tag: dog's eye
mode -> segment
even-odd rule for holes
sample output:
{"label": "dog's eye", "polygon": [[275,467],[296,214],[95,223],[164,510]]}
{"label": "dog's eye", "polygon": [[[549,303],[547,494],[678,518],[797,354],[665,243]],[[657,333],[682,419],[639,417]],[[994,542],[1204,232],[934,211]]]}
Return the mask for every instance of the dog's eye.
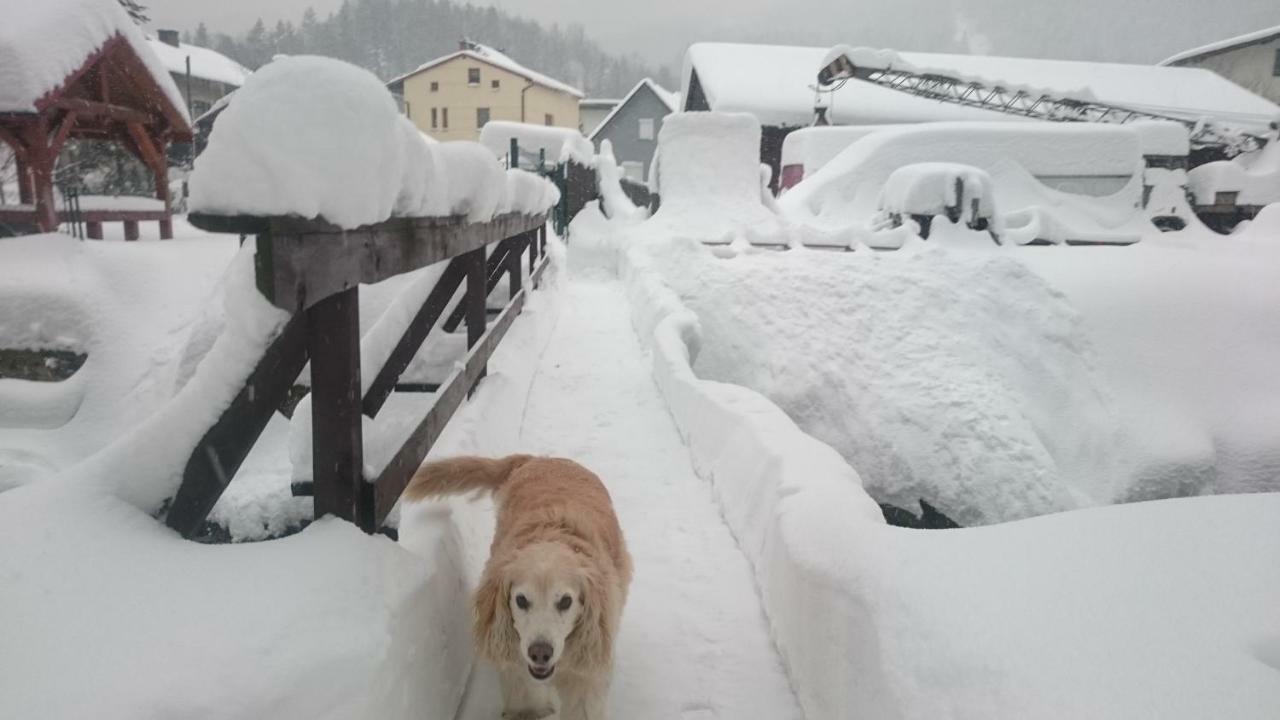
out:
{"label": "dog's eye", "polygon": [[528,610],[530,605],[529,600],[522,594],[516,595],[516,603],[518,608],[522,610]]}
{"label": "dog's eye", "polygon": [[556,605],[557,610],[560,612],[565,612],[572,606],[572,597],[569,595],[564,595],[559,600]]}

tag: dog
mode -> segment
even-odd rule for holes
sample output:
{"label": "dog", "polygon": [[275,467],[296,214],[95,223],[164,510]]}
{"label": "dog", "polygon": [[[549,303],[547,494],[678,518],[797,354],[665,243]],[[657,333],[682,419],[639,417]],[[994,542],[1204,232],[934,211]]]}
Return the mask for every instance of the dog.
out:
{"label": "dog", "polygon": [[408,500],[467,493],[493,493],[497,507],[497,522],[489,557],[473,599],[473,632],[478,654],[498,667],[502,688],[505,720],[604,720],[613,663],[613,647],[632,574],[632,563],[606,487],[594,473],[568,459],[514,455],[499,459],[460,457],[427,463],[417,471],[404,492]]}

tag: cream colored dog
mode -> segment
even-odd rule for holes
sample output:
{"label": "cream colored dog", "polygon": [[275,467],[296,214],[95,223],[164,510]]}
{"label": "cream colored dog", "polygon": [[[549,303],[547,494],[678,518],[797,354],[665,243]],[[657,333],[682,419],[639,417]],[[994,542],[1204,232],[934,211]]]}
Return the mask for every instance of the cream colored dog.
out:
{"label": "cream colored dog", "polygon": [[604,720],[613,661],[613,646],[632,573],[631,561],[607,490],[597,476],[571,460],[515,455],[500,459],[462,457],[423,464],[404,491],[409,500],[476,491],[493,492],[497,506],[497,524],[489,558],[473,600],[474,634],[479,653],[498,667],[504,698],[503,719],[532,720],[553,717],[569,720]]}

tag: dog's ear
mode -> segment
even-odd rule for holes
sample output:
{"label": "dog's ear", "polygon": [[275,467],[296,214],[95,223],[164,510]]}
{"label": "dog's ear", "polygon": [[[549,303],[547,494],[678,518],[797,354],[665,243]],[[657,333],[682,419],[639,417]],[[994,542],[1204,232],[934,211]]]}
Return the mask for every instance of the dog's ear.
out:
{"label": "dog's ear", "polygon": [[615,625],[619,614],[617,584],[611,577],[594,568],[584,572],[582,582],[582,613],[574,630],[569,637],[565,650],[565,659],[572,666],[586,670],[596,670],[610,666],[612,662]]}
{"label": "dog's ear", "polygon": [[473,600],[473,634],[482,656],[494,663],[510,662],[519,655],[519,643],[509,605],[510,584],[501,568],[486,568]]}

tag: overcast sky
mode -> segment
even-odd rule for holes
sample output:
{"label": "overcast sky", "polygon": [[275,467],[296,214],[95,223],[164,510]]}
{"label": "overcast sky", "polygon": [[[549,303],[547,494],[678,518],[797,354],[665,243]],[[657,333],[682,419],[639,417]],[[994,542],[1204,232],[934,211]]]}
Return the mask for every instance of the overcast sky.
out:
{"label": "overcast sky", "polygon": [[[1280,0],[782,0],[651,0],[625,3],[612,0],[472,0],[477,5],[491,4],[515,14],[535,19],[546,25],[580,23],[595,40],[616,51],[637,54],[651,62],[677,67],[684,48],[695,40],[765,41],[828,46],[837,42],[902,49],[1142,62],[1154,62],[1180,50],[1263,27],[1280,25]],[[280,18],[297,22],[305,8],[311,5],[321,17],[341,6],[339,0],[150,0],[151,27],[193,29],[202,19],[212,31],[242,33],[260,17],[270,25]]]}

